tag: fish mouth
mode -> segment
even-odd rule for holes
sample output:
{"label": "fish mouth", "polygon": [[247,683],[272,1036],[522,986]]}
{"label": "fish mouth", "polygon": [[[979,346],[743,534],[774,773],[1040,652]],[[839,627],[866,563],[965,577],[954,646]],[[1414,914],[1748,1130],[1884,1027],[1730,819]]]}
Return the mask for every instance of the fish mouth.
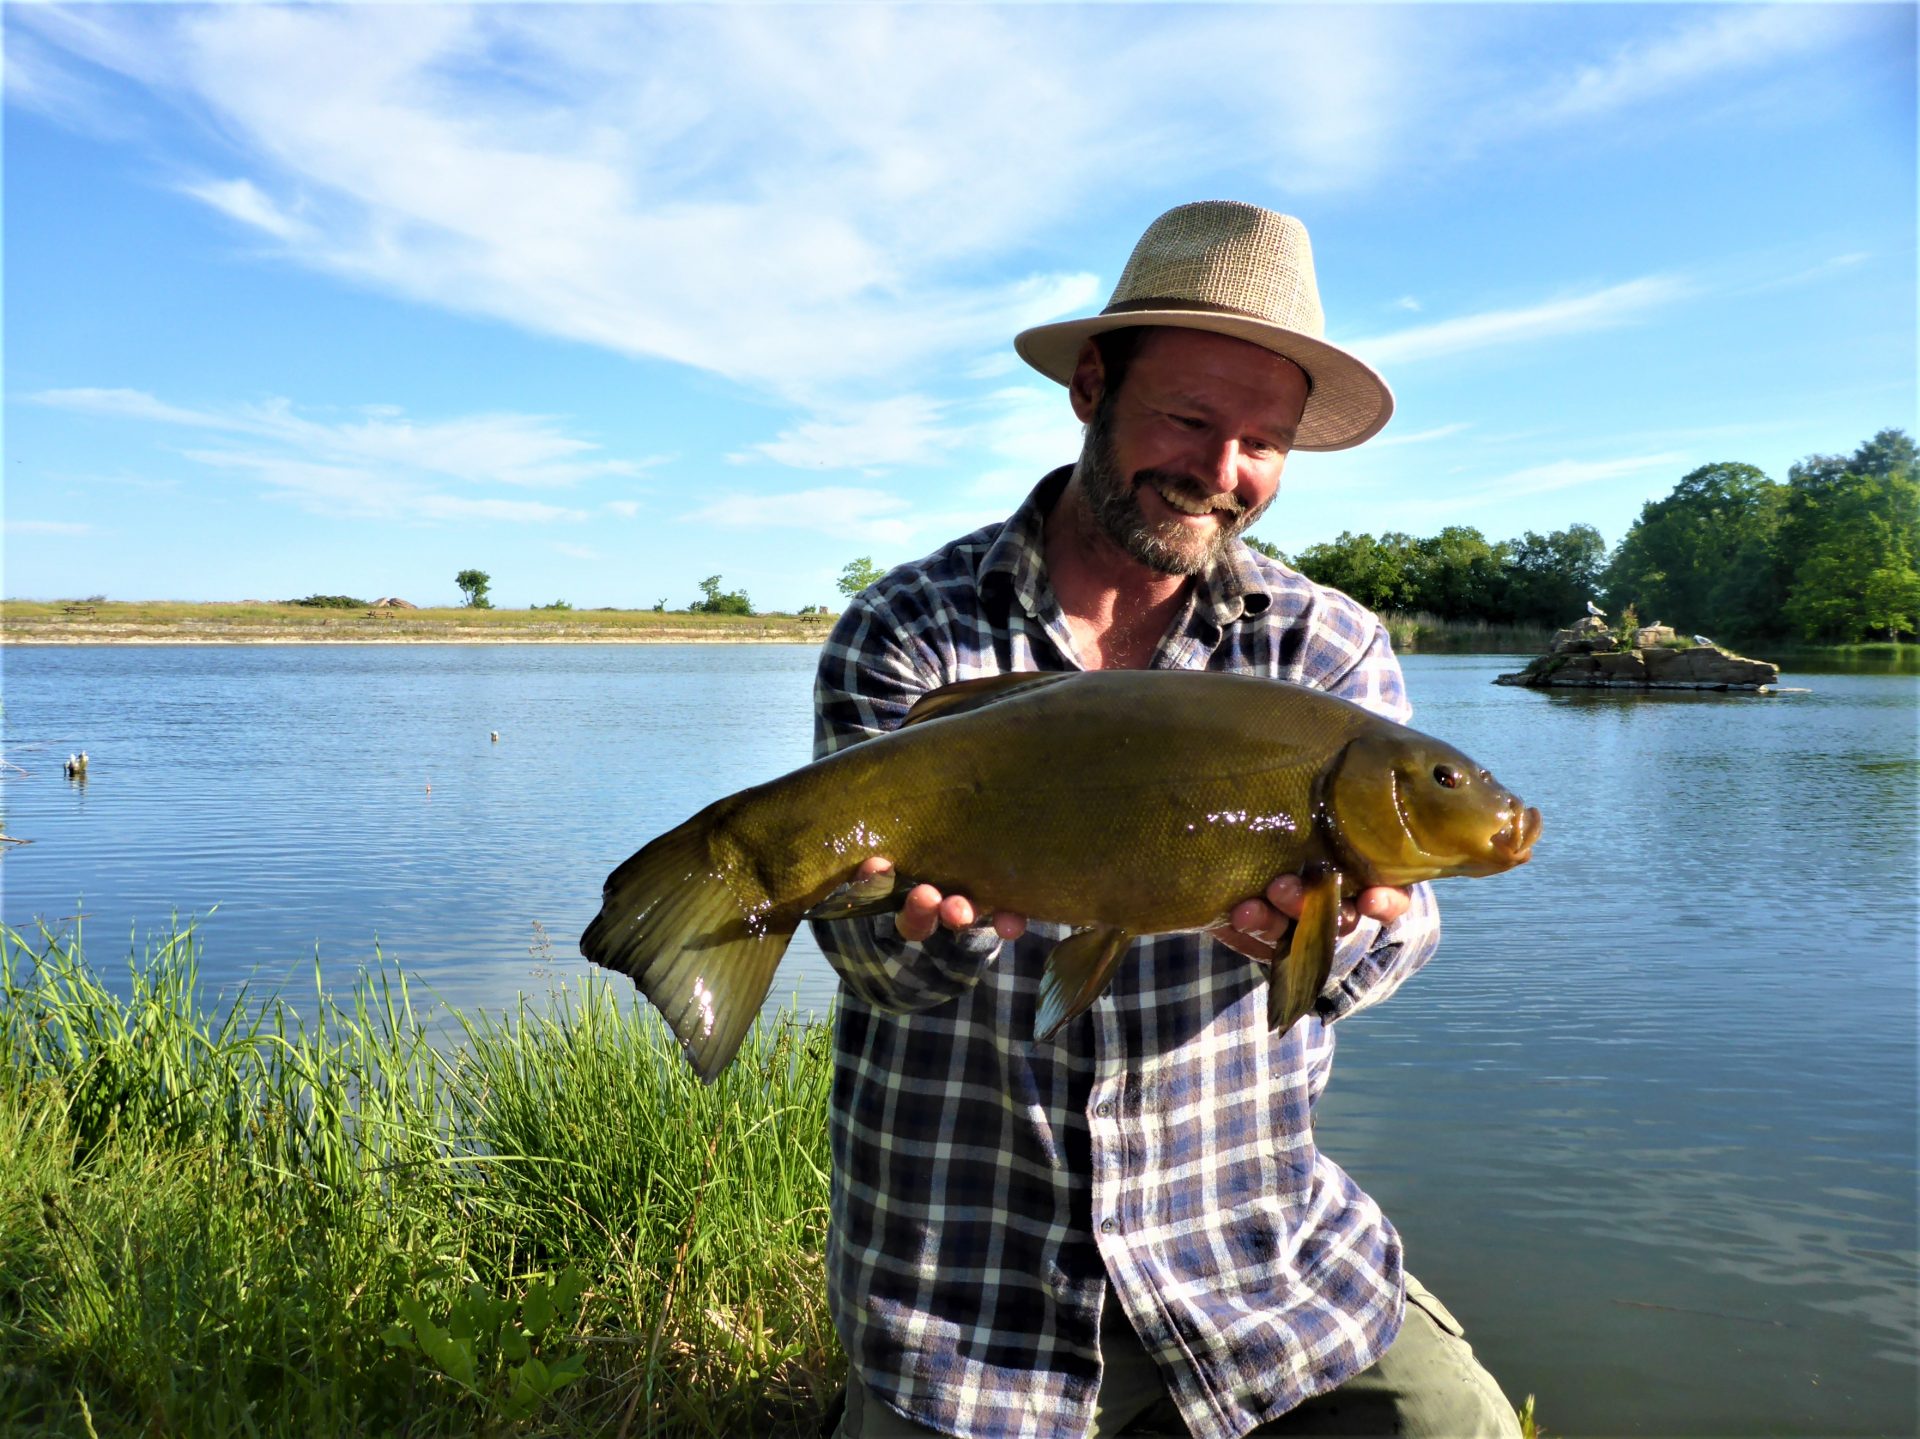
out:
{"label": "fish mouth", "polygon": [[1495,855],[1512,867],[1529,862],[1532,849],[1542,829],[1542,815],[1536,807],[1526,807],[1490,839],[1490,847]]}

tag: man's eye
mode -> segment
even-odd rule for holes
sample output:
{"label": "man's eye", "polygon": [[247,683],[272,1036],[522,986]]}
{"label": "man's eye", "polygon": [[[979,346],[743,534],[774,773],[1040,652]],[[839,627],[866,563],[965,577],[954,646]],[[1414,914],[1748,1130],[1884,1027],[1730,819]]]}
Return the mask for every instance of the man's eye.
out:
{"label": "man's eye", "polygon": [[1174,423],[1187,430],[1198,430],[1204,427],[1205,421],[1199,417],[1175,414],[1168,416]]}

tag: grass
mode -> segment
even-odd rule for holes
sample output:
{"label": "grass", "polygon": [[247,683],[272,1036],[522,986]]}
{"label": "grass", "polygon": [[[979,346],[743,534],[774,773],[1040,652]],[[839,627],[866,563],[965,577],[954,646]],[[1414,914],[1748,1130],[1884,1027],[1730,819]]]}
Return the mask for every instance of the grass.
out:
{"label": "grass", "polygon": [[830,627],[831,617],[773,614],[749,617],[645,610],[472,609],[468,608],[349,610],[263,602],[229,604],[174,601],[92,601],[90,613],[68,613],[70,607],[88,602],[12,600],[0,604],[0,631],[6,639],[62,641],[160,639],[190,642],[285,640],[330,641],[408,640],[685,641],[711,640],[820,642]]}
{"label": "grass", "polygon": [[1388,612],[1380,616],[1398,653],[1431,652],[1496,653],[1541,653],[1547,651],[1555,631],[1547,627],[1492,622],[1484,620],[1449,620],[1424,612]]}
{"label": "grass", "polygon": [[[131,960],[122,998],[86,963],[78,939],[0,930],[0,1431],[8,1435],[111,1436],[543,1435],[652,1436],[817,1434],[846,1364],[825,1310],[826,1110],[832,1068],[827,1029],[787,1020],[758,1030],[714,1086],[699,1085],[656,1020],[600,984],[558,995],[551,1010],[456,1019],[452,1035],[417,1010],[404,977],[377,966],[338,1004],[321,991],[204,1005],[190,926]],[[1531,1395],[1519,1415],[1528,1439],[1537,1433]]]}
{"label": "grass", "polygon": [[346,1001],[236,998],[218,1010],[202,1009],[192,932],[172,935],[134,964],[123,1000],[86,965],[77,942],[5,932],[0,987],[0,1428],[9,1434],[323,1435],[504,1433],[650,1435],[814,1433],[845,1366],[824,1308],[827,1033],[786,1023],[760,1031],[716,1086],[699,1086],[660,1027],[600,986],[559,1000],[553,1011],[460,1021],[459,1043],[439,1047],[401,977],[376,969]]}

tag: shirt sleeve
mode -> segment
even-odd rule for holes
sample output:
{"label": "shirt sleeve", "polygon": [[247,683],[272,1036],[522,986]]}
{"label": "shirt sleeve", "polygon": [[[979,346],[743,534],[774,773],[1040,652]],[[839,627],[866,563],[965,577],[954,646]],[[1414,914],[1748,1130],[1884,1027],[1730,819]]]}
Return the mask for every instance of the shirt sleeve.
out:
{"label": "shirt sleeve", "polygon": [[[1331,977],[1315,1008],[1327,1023],[1386,998],[1430,960],[1438,946],[1441,930],[1439,912],[1430,883],[1411,885],[1412,902],[1406,914],[1388,926],[1364,919],[1336,950]],[[1362,609],[1371,623],[1369,636],[1349,665],[1330,668],[1322,684],[1326,690],[1400,723],[1408,723],[1412,714],[1400,666],[1384,626]],[[1344,660],[1348,654],[1334,647],[1329,651]]]}
{"label": "shirt sleeve", "polygon": [[[886,602],[869,590],[851,602],[826,643],[815,679],[815,759],[897,728],[919,696],[947,681],[938,651],[912,637],[916,628],[902,623]],[[999,955],[1001,941],[989,922],[956,933],[941,927],[921,943],[899,938],[892,914],[811,924],[816,941],[848,989],[871,1007],[893,1012],[911,1012],[947,1002],[970,989]]]}

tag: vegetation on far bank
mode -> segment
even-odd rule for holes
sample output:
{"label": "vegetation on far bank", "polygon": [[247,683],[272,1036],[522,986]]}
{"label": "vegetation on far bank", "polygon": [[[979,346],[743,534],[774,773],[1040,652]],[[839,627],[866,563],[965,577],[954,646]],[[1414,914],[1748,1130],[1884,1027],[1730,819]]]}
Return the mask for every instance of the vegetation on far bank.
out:
{"label": "vegetation on far bank", "polygon": [[1445,621],[1480,621],[1557,628],[1581,616],[1590,597],[1618,616],[1631,606],[1645,622],[1665,621],[1685,635],[1703,630],[1719,638],[1845,645],[1869,638],[1913,638],[1920,627],[1920,487],[1915,480],[1915,445],[1902,430],[1883,430],[1848,456],[1812,455],[1792,466],[1783,485],[1750,465],[1726,462],[1699,467],[1682,478],[1666,498],[1649,503],[1612,553],[1590,524],[1493,543],[1472,526],[1449,526],[1433,536],[1347,534],[1284,558],[1309,577],[1343,590],[1377,611],[1423,611]]}
{"label": "vegetation on far bank", "polygon": [[190,931],[151,948],[116,994],[85,962],[78,943],[4,933],[0,980],[0,1430],[9,1434],[96,1435],[621,1434],[625,1435],[813,1434],[845,1368],[825,1310],[823,1252],[828,1177],[824,1111],[832,1067],[826,1030],[788,1023],[759,1032],[715,1086],[699,1085],[661,1026],[602,984],[502,1018],[458,1018],[453,1038],[421,1014],[403,978],[377,969],[342,1003],[318,992],[204,1008]]}

